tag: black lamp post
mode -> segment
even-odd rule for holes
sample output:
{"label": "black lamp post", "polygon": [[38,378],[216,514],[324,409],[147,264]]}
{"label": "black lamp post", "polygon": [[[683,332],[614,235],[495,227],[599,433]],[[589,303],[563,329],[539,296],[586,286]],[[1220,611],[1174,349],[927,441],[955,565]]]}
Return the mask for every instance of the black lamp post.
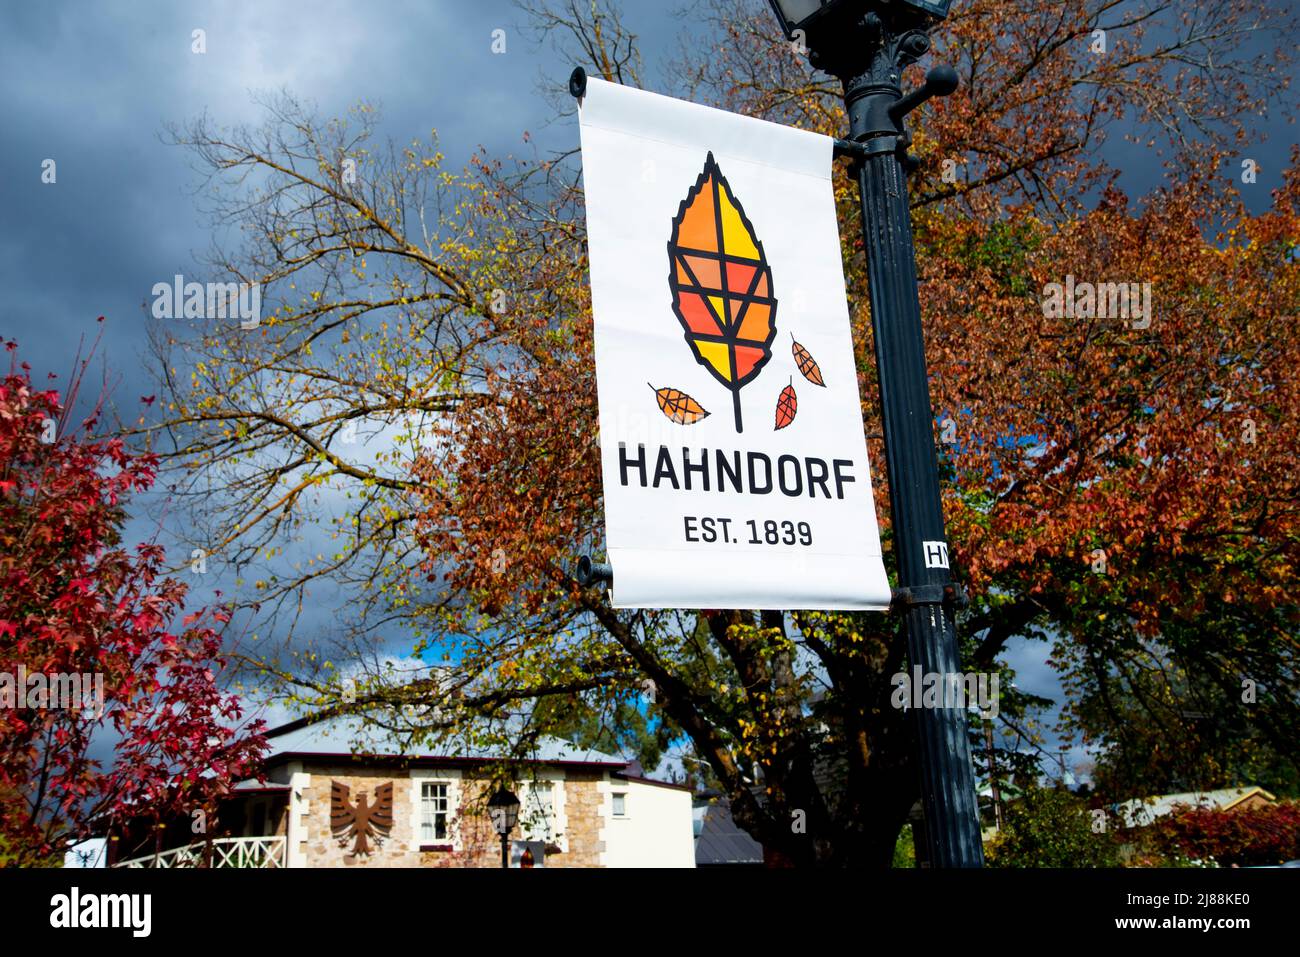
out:
{"label": "black lamp post", "polygon": [[505,787],[501,787],[493,794],[488,803],[489,816],[493,827],[500,838],[502,867],[509,868],[509,837],[518,820],[520,805],[519,799]]}
{"label": "black lamp post", "polygon": [[[879,378],[899,584],[893,603],[905,614],[909,660],[926,674],[951,675],[961,671],[952,610],[961,592],[951,584],[934,446],[934,419],[929,395],[906,177],[918,162],[906,153],[912,139],[901,123],[905,115],[932,96],[950,94],[959,84],[955,70],[943,65],[930,70],[922,87],[904,95],[900,85],[902,70],[930,50],[929,27],[947,15],[950,0],[770,0],[787,38],[807,48],[811,64],[841,79],[850,128],[848,141],[837,141],[836,153],[853,157],[859,179],[876,358]],[[982,846],[965,711],[959,708],[916,709],[915,713],[922,777],[922,796],[932,867],[981,867]]]}

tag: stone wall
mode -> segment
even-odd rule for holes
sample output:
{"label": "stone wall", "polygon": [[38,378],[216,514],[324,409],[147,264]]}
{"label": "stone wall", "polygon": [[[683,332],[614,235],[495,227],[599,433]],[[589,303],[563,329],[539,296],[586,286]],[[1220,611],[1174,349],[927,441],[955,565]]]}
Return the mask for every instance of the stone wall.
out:
{"label": "stone wall", "polygon": [[[411,770],[397,766],[389,769],[306,763],[301,769],[311,776],[309,784],[301,790],[307,808],[304,817],[303,864],[309,867],[500,867],[500,843],[487,815],[486,804],[492,782],[469,771],[460,772],[459,797],[452,826],[452,839],[434,849],[421,850],[415,827]],[[598,787],[604,772],[566,768],[564,786],[565,832],[567,851],[548,853],[545,867],[601,867],[604,848],[601,838],[603,794]],[[348,786],[353,804],[362,792],[372,804],[377,786],[393,783],[393,828],[381,844],[371,837],[372,852],[368,857],[352,853],[356,838],[348,838],[342,847],[330,830],[331,784],[336,781]],[[519,838],[518,830],[511,837]]]}
{"label": "stone wall", "polygon": [[[418,853],[412,853],[411,812],[409,800],[409,775],[397,769],[359,772],[354,768],[339,768],[304,766],[303,770],[310,774],[310,784],[302,790],[302,799],[308,804],[304,816],[304,862],[307,867],[398,867],[419,865]],[[363,791],[370,803],[374,804],[376,788],[387,783],[393,783],[393,809],[394,825],[382,844],[371,837],[372,852],[369,856],[353,855],[354,838],[348,838],[343,843],[330,832],[331,784],[336,781],[350,787],[350,799],[355,802]]]}
{"label": "stone wall", "polygon": [[568,852],[547,857],[546,867],[602,867],[605,848],[602,831],[604,827],[603,807],[605,796],[599,785],[604,776],[603,772],[578,770],[566,771],[565,790],[565,805],[568,834]]}

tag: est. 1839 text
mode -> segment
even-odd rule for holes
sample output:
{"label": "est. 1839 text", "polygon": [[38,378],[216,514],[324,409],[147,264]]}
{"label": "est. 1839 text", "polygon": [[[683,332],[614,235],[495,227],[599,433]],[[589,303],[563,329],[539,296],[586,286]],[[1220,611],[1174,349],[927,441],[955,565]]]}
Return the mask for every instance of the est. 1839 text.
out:
{"label": "est. 1839 text", "polygon": [[685,541],[693,543],[737,543],[757,545],[811,546],[813,539],[810,523],[804,521],[796,522],[788,520],[735,520],[725,517],[710,517],[684,516]]}

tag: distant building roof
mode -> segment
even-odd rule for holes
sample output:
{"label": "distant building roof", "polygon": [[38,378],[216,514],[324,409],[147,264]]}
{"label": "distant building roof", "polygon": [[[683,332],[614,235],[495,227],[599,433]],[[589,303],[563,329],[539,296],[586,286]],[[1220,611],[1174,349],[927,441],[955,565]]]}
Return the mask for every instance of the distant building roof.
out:
{"label": "distant building roof", "polygon": [[720,802],[696,809],[698,829],[695,846],[696,866],[747,865],[761,865],[764,860],[762,845],[736,826],[727,803]]}
{"label": "distant building roof", "polygon": [[1124,822],[1125,827],[1143,826],[1152,823],[1156,818],[1170,814],[1180,807],[1197,807],[1221,810],[1228,810],[1256,794],[1270,802],[1276,799],[1274,795],[1260,787],[1240,787],[1198,792],[1185,792],[1131,800],[1115,805],[1114,809]]}
{"label": "distant building roof", "polygon": [[694,789],[687,785],[654,779],[643,775],[636,775],[623,771],[615,771],[610,774],[612,779],[647,785],[667,789],[694,793]]}

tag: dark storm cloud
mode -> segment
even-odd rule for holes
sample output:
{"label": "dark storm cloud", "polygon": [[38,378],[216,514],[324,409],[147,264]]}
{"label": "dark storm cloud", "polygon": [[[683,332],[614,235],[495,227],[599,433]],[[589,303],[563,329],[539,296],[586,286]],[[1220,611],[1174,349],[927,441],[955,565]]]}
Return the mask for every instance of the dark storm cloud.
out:
{"label": "dark storm cloud", "polygon": [[[340,115],[362,99],[383,108],[380,136],[402,143],[437,132],[451,169],[459,168],[480,144],[499,154],[518,148],[523,131],[541,129],[549,110],[535,91],[539,71],[565,81],[569,67],[515,29],[520,13],[504,0],[430,3],[144,3],[11,5],[0,12],[0,77],[4,94],[0,180],[6,229],[0,232],[0,335],[16,339],[38,382],[54,371],[65,383],[80,341],[104,335],[97,355],[118,382],[112,398],[127,422],[140,414],[139,397],[158,392],[147,351],[146,315],[153,285],[181,273],[189,279],[208,279],[195,259],[211,245],[211,231],[194,191],[198,181],[185,151],[163,143],[163,126],[206,114],[217,124],[257,123],[263,118],[251,95],[285,90],[315,105],[322,116]],[[138,503],[127,533],[128,542],[152,538],[162,518],[170,527],[185,520],[157,491]],[[229,574],[194,579],[191,599],[196,603],[209,599],[213,587],[233,588]],[[56,183],[42,183],[42,163],[49,158],[56,162]],[[505,30],[506,53],[492,52],[493,30]],[[204,30],[205,54],[193,52],[195,29]],[[553,127],[549,136],[576,138],[576,131]],[[98,365],[86,392],[98,392]],[[188,552],[172,549],[175,563]]]}
{"label": "dark storm cloud", "polygon": [[[206,114],[216,125],[257,124],[264,116],[252,95],[285,91],[313,105],[322,117],[338,116],[362,100],[383,110],[378,136],[402,144],[436,131],[449,169],[460,169],[480,145],[498,155],[520,150],[525,130],[542,149],[571,149],[578,135],[572,122],[551,124],[552,108],[538,90],[539,76],[563,88],[573,64],[561,61],[548,44],[539,45],[520,28],[524,16],[509,0],[374,2],[149,3],[50,3],[4,6],[0,11],[0,130],[0,206],[6,228],[0,231],[0,335],[17,339],[38,383],[53,371],[64,384],[80,342],[104,336],[80,408],[97,392],[100,363],[106,363],[117,385],[111,398],[128,423],[141,413],[140,397],[158,393],[147,345],[146,320],[153,285],[181,273],[188,279],[210,279],[196,261],[213,243],[189,154],[163,142],[164,127]],[[186,524],[161,487],[137,502],[125,538],[134,543]],[[666,15],[638,10],[629,14],[648,49],[667,49],[674,26]],[[189,579],[193,605],[209,601],[214,589],[234,590],[232,570]],[[324,623],[352,597],[321,587],[312,606]],[[286,549],[286,562],[322,548],[323,530]],[[190,554],[163,534],[173,565]],[[57,163],[55,184],[40,181],[46,158]],[[195,29],[205,30],[206,53],[193,52]],[[493,52],[497,30],[504,30],[505,53]]]}
{"label": "dark storm cloud", "polygon": [[[336,115],[363,98],[386,107],[383,133],[402,143],[437,128],[450,162],[459,166],[478,143],[499,151],[515,147],[523,129],[540,126],[534,79],[547,51],[539,51],[512,27],[519,15],[507,2],[354,4],[178,4],[158,3],[7,5],[0,34],[0,74],[3,78],[5,147],[0,153],[0,182],[4,183],[5,238],[0,246],[0,276],[8,293],[0,304],[0,333],[18,338],[35,373],[68,372],[79,337],[97,335],[96,316],[106,315],[102,356],[123,381],[116,397],[126,415],[134,415],[137,397],[155,391],[146,365],[143,306],[153,284],[179,273],[198,276],[194,255],[209,246],[208,230],[192,191],[195,180],[184,151],[161,143],[163,124],[188,120],[205,111],[220,125],[260,119],[249,93],[284,89],[316,103],[323,115]],[[507,54],[491,53],[492,30],[506,29]],[[42,161],[57,162],[57,183],[41,183]],[[191,50],[193,29],[206,30],[206,54]]]}

